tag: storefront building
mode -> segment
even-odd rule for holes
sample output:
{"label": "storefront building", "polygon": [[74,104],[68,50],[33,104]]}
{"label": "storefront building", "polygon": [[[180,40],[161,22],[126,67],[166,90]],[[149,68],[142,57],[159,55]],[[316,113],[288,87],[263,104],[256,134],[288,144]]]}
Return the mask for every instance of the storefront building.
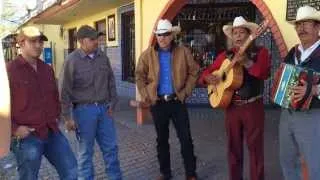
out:
{"label": "storefront building", "polygon": [[[117,1],[105,0],[66,0],[55,2],[29,20],[25,25],[35,24],[49,37],[49,42],[44,45],[52,51],[52,65],[58,77],[66,55],[79,46],[76,37],[77,30],[82,24],[87,24],[106,34],[105,39],[101,40],[100,46],[107,54],[110,59],[116,77],[118,94],[139,101],[139,94],[136,90],[134,70],[140,54],[149,46],[156,42],[153,32],[158,20],[166,18],[172,21],[174,25],[181,25],[182,33],[176,37],[177,43],[189,47],[202,69],[211,64],[218,53],[228,48],[228,41],[222,32],[222,26],[233,21],[236,16],[243,16],[249,20],[260,24],[264,19],[269,19],[269,30],[256,40],[255,44],[264,46],[269,49],[272,59],[272,71],[270,79],[265,82],[264,101],[266,105],[270,105],[270,89],[273,77],[273,73],[290,48],[299,41],[292,25],[287,20],[294,18],[296,9],[308,2],[291,0],[170,0],[151,1],[147,0],[121,0]],[[207,89],[198,85],[186,102],[191,105],[201,105],[208,106]],[[138,122],[143,122],[144,111],[138,108],[137,115]]]}
{"label": "storefront building", "polygon": [[[202,69],[211,64],[218,53],[228,48],[228,41],[221,30],[224,24],[232,22],[235,17],[240,15],[251,21],[259,23],[265,19],[269,19],[269,31],[256,40],[256,44],[265,46],[269,49],[272,59],[272,74],[283,58],[286,54],[289,48],[299,41],[293,27],[287,21],[287,8],[291,7],[289,13],[294,14],[296,8],[291,8],[301,6],[303,2],[288,0],[196,0],[160,0],[156,1],[142,0],[123,0],[119,1],[103,0],[66,0],[54,4],[31,19],[27,24],[36,24],[48,35],[50,42],[45,46],[52,48],[53,60],[52,64],[58,76],[66,55],[78,47],[76,36],[77,29],[84,24],[95,26],[99,32],[103,32],[107,35],[101,42],[100,48],[104,49],[111,61],[116,77],[119,95],[128,97],[139,100],[139,97],[134,80],[134,74],[135,66],[142,51],[155,42],[153,31],[158,19],[164,18],[172,20],[173,24],[182,26],[182,33],[175,39],[179,44],[184,45],[190,48],[196,60]],[[201,104],[208,105],[207,92],[206,88],[197,86],[192,95],[187,102],[190,104]],[[273,76],[265,83],[265,104],[270,104],[270,89]]]}
{"label": "storefront building", "polygon": [[[80,26],[86,24],[90,25],[107,35],[100,42],[99,47],[105,51],[110,59],[116,77],[118,94],[139,100],[139,94],[136,90],[134,70],[140,54],[149,46],[155,43],[153,31],[159,19],[170,19],[174,25],[181,25],[182,32],[175,39],[177,43],[189,47],[195,59],[203,69],[213,62],[218,53],[228,48],[229,42],[222,32],[222,26],[233,21],[236,16],[242,16],[259,24],[265,19],[269,20],[269,30],[257,39],[255,43],[264,46],[269,49],[272,59],[272,69],[271,77],[265,82],[264,101],[266,105],[270,104],[270,89],[273,77],[273,73],[287,53],[289,48],[298,43],[298,38],[292,25],[287,22],[295,18],[296,9],[302,5],[309,4],[319,9],[320,5],[319,0],[199,0],[103,0],[55,0],[51,4],[28,21],[22,26],[33,24],[37,26],[48,36],[49,42],[44,45],[51,50],[51,63],[58,77],[67,54],[79,46],[76,37],[76,33]],[[186,103],[208,105],[207,89],[198,85]],[[143,123],[147,111],[137,108],[137,123]],[[12,46],[12,40],[8,36],[7,46]]]}
{"label": "storefront building", "polygon": [[[259,23],[267,15],[265,11],[269,10],[267,6],[262,0],[260,4],[246,0],[196,0],[172,0],[168,1],[164,0],[156,1],[137,0],[133,1],[127,0],[118,1],[114,2],[102,0],[88,1],[90,0],[66,0],[59,4],[55,4],[31,19],[27,24],[38,24],[43,31],[49,36],[50,41],[46,46],[52,49],[53,55],[53,65],[58,75],[60,71],[66,55],[78,47],[76,36],[77,29],[84,24],[88,24],[96,27],[99,32],[104,32],[106,37],[100,47],[105,50],[111,61],[116,76],[119,94],[122,96],[128,96],[134,99],[138,95],[134,81],[134,75],[135,65],[141,52],[154,42],[152,31],[158,19],[165,18],[172,20],[174,24],[179,24],[183,30],[176,40],[180,44],[188,46],[192,51],[196,61],[201,65],[202,69],[211,63],[216,55],[221,51],[227,48],[228,41],[222,33],[221,29],[223,25],[230,22],[237,16],[241,15],[252,21]],[[287,51],[286,45],[278,28],[277,28],[263,37],[259,38],[258,42],[269,48],[273,59],[273,67],[277,66],[281,58]],[[188,103],[193,104],[207,104],[207,96],[206,89],[198,86],[193,93],[192,97],[188,99]],[[265,93],[268,97],[271,82],[269,80],[266,84]],[[266,10],[258,10],[264,5]],[[264,102],[269,103],[269,99],[267,97]],[[278,34],[275,39],[273,34]],[[282,39],[279,42],[276,38]]]}
{"label": "storefront building", "polygon": [[[270,1],[228,0],[177,0],[164,3],[163,8],[159,13],[158,17],[153,21],[156,25],[156,19],[165,18],[172,20],[174,24],[181,26],[182,32],[177,38],[178,43],[190,47],[195,59],[203,69],[212,63],[218,53],[228,48],[228,41],[222,31],[222,26],[233,21],[236,16],[242,16],[249,20],[260,24],[264,19],[268,19],[270,28],[268,32],[256,40],[256,44],[265,46],[269,49],[272,59],[272,75],[281,60],[286,54],[289,47],[296,42],[297,39],[293,27],[286,22],[286,13],[287,5],[286,1]],[[198,86],[193,92],[192,97],[188,99],[188,103],[193,104],[207,104],[207,90]],[[271,76],[269,80],[265,82],[264,100],[265,104],[270,104],[270,88],[273,77]],[[154,43],[154,38],[151,32],[148,44]],[[287,38],[281,33],[282,29],[286,31]]]}
{"label": "storefront building", "polygon": [[45,47],[51,48],[53,56],[52,64],[58,78],[66,56],[79,46],[76,37],[77,30],[80,26],[85,24],[93,26],[100,32],[106,34],[106,37],[104,37],[100,40],[99,47],[106,52],[109,57],[116,77],[118,93],[133,98],[135,97],[134,71],[135,61],[134,36],[135,32],[134,11],[134,6],[133,1],[129,0],[113,1],[97,0],[93,1],[87,0],[67,0],[63,1],[58,1],[31,19],[23,25],[36,25],[48,36],[49,42],[45,44]]}

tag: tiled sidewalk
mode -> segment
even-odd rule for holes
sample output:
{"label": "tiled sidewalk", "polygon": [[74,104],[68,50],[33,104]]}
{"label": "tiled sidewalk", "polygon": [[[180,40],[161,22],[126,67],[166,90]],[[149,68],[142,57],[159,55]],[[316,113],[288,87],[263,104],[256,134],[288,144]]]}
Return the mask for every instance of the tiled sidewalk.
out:
{"label": "tiled sidewalk", "polygon": [[[153,180],[159,175],[158,166],[155,149],[155,134],[153,124],[148,124],[141,126],[137,126],[135,122],[135,110],[127,106],[129,100],[124,97],[121,101],[119,110],[115,113],[115,117],[119,144],[119,156],[125,180]],[[193,107],[189,108],[191,123],[191,128],[194,141],[196,155],[198,159],[197,166],[200,179],[205,180],[228,180],[226,156],[226,146],[224,130],[223,112],[218,110],[214,110],[210,108],[199,108]],[[268,109],[266,113],[265,134],[265,168],[266,180],[282,180],[281,173],[278,161],[278,128],[279,110]],[[182,160],[180,154],[180,148],[179,143],[174,130],[171,126],[170,131],[170,142],[172,167],[174,175],[174,179],[180,180],[184,180],[184,172]],[[47,161],[43,158],[42,166],[40,172],[40,179],[47,180],[53,180],[58,179],[55,171]],[[95,162],[96,179],[107,179],[104,170],[104,166],[100,152],[96,146],[96,150],[94,162]],[[14,167],[8,170],[0,169],[0,180],[13,179],[18,178]],[[73,134],[67,134],[73,149],[76,152],[78,148]],[[7,164],[11,164],[15,165],[12,155],[9,159],[0,161],[0,166]],[[246,166],[248,166],[248,162],[246,157]],[[246,177],[248,172],[246,167]]]}

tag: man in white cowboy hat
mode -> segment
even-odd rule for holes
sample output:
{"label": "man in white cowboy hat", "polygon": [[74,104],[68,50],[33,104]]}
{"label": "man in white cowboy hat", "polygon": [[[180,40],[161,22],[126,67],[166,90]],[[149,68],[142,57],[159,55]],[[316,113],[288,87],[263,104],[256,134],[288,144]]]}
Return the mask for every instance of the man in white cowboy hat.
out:
{"label": "man in white cowboy hat", "polygon": [[[320,89],[320,85],[313,85],[303,80],[300,85],[292,88],[294,101],[300,102],[305,96],[313,95],[313,97],[310,108],[307,112],[303,111],[291,111],[283,110],[281,114],[279,128],[280,150],[280,159],[284,177],[287,180],[300,180],[300,157],[302,156],[304,159],[308,168],[309,180],[316,180],[320,179],[320,158],[319,154],[320,150],[320,143],[318,142],[320,138]],[[285,59],[285,63],[291,64],[320,72],[320,40],[319,36],[320,24],[320,12],[314,8],[309,6],[303,6],[298,9],[296,17],[296,20],[289,22],[294,25],[294,26],[301,43],[292,48]]]}
{"label": "man in white cowboy hat", "polygon": [[[238,56],[232,60],[243,63],[244,77],[242,86],[236,90],[231,103],[226,109],[225,114],[225,126],[227,134],[228,144],[228,149],[229,175],[230,180],[238,180],[243,179],[243,136],[246,135],[246,140],[248,147],[250,162],[250,172],[251,180],[264,180],[264,153],[263,148],[264,118],[264,109],[262,97],[264,85],[264,81],[269,77],[271,63],[268,51],[263,47],[258,47],[252,44],[246,51],[243,56]],[[227,37],[232,40],[233,46],[231,49],[219,54],[214,63],[204,70],[199,79],[199,84],[210,85],[208,84],[217,85],[222,78],[218,76],[212,75],[212,72],[220,68],[221,65],[226,58],[232,59],[234,55],[249,37],[249,35],[255,31],[258,26],[257,24],[246,21],[243,17],[240,16],[235,18],[232,25],[227,25],[223,26],[223,31]]]}
{"label": "man in white cowboy hat", "polygon": [[157,42],[155,46],[151,46],[141,54],[136,70],[136,83],[141,96],[141,101],[150,105],[157,135],[157,150],[161,176],[157,179],[162,180],[168,180],[172,178],[170,162],[170,155],[168,139],[169,137],[169,123],[171,119],[177,132],[177,135],[180,141],[182,157],[183,157],[187,180],[196,180],[196,158],[194,154],[192,136],[191,138],[189,119],[187,109],[185,102],[186,98],[191,95],[192,90],[195,86],[198,76],[199,67],[194,60],[188,48],[182,46],[178,46],[173,42],[174,35],[180,31],[179,27],[172,26],[170,21],[161,19],[158,23],[157,28],[154,32],[156,36]]}

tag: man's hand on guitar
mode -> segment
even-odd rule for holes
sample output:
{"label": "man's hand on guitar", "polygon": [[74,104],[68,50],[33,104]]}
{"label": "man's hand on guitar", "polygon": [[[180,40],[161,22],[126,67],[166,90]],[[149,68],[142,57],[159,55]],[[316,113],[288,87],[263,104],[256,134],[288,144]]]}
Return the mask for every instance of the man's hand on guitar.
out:
{"label": "man's hand on guitar", "polygon": [[217,84],[221,81],[221,77],[217,75],[214,75],[210,74],[204,78],[205,82],[208,84],[216,85]]}

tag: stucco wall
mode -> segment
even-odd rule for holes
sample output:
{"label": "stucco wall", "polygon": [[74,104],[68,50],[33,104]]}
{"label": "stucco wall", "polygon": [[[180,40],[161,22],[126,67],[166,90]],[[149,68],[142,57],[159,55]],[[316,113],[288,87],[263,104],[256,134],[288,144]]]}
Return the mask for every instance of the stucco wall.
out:
{"label": "stucco wall", "polygon": [[292,47],[295,44],[299,42],[298,37],[295,31],[293,26],[286,21],[286,13],[287,1],[285,0],[264,0],[265,4],[267,5],[269,9],[277,23],[281,33],[288,48]]}
{"label": "stucco wall", "polygon": [[[60,26],[58,25],[42,25],[42,31],[45,32],[46,36],[48,37],[48,41],[51,42],[52,42],[52,49],[54,57],[53,58],[53,65],[55,72],[56,77],[58,77],[59,74],[62,66],[63,64],[64,57],[63,55],[63,51],[61,51],[61,49],[63,45],[63,39],[61,35],[60,37]],[[49,44],[45,44],[45,45],[49,47]]]}
{"label": "stucco wall", "polygon": [[148,47],[149,40],[151,35],[152,34],[154,25],[159,15],[170,0],[158,0],[154,1],[148,0],[136,0],[135,3],[135,11],[136,15],[135,19],[137,34],[136,32],[136,37],[137,37],[141,36],[139,42],[136,42],[136,47],[141,47],[139,48],[138,49],[137,54],[139,54]]}
{"label": "stucco wall", "polygon": [[[251,0],[252,3],[256,5],[257,9],[262,13],[264,17],[270,20],[270,28],[272,29],[273,37],[275,40],[282,58],[286,55],[288,49],[298,42],[298,38],[292,25],[286,21],[286,0]],[[165,13],[166,10],[170,9],[170,5],[176,6],[179,3],[184,3],[186,0],[163,0],[155,1],[139,0],[135,0],[136,21],[137,29],[136,36],[138,41],[136,43],[137,50],[136,51],[136,61],[138,61],[138,58],[143,50],[144,50],[148,47],[150,38],[152,36],[152,32],[158,18]],[[202,96],[206,96],[206,92],[201,89],[194,89],[193,96],[198,98],[207,98]],[[139,94],[137,94],[138,100],[139,98]],[[281,61],[278,58],[277,61]]]}
{"label": "stucco wall", "polygon": [[[108,10],[95,14],[94,14],[85,18],[79,19],[80,20],[70,22],[63,25],[63,26],[65,30],[65,37],[66,44],[65,42],[66,47],[68,45],[67,30],[73,28],[80,28],[81,25],[89,25],[94,27],[94,23],[97,21],[104,19],[107,21],[107,16],[114,14],[115,14],[115,20],[116,26],[117,27],[119,23],[118,24],[117,9],[110,9],[112,10]],[[107,45],[110,46],[118,46],[118,40],[117,36],[115,41],[107,41]],[[116,27],[116,35],[118,34],[118,31]],[[106,23],[107,25],[107,22]]]}
{"label": "stucco wall", "polygon": [[[94,22],[98,21],[102,19],[107,19],[107,15],[115,14],[116,26],[116,40],[111,42],[106,42],[109,48],[107,52],[112,62],[117,77],[117,81],[121,83],[119,85],[121,89],[122,84],[121,81],[122,72],[121,49],[121,20],[120,16],[123,8],[119,7],[119,8],[108,10],[68,23],[61,25],[38,25],[41,30],[48,36],[49,40],[53,42],[54,58],[54,65],[57,77],[60,72],[64,59],[64,50],[68,48],[68,29],[73,28],[79,28],[81,25],[86,24],[94,26]],[[180,0],[159,0],[155,1],[145,0],[135,0],[133,6],[135,13],[135,27],[136,63],[141,53],[141,52],[147,48],[156,22],[160,15],[163,14],[164,10],[170,8],[169,6],[174,2]],[[286,14],[286,0],[252,0],[260,10],[264,11],[267,9],[268,13],[271,14],[276,24],[277,24],[278,32],[280,31],[285,45],[289,48],[298,42],[298,38],[292,25],[287,22],[285,18]],[[134,84],[127,83],[126,89],[130,88],[130,92],[132,92],[132,85],[134,88]],[[60,35],[60,27],[63,27],[63,36]],[[264,3],[264,6],[260,5]],[[263,7],[266,5],[267,8]]]}
{"label": "stucco wall", "polygon": [[[183,0],[159,0],[155,1],[141,0],[136,0],[135,6],[136,14],[136,24],[141,25],[141,31],[136,33],[136,37],[142,36],[140,38],[141,42],[137,42],[136,46],[141,48],[140,52],[148,47],[149,40],[152,34],[152,31],[157,19],[167,6],[168,5],[175,1],[185,1]],[[285,44],[289,48],[298,42],[298,38],[292,25],[286,21],[286,12],[287,0],[252,0],[254,4],[259,5],[259,10],[265,11],[266,9],[260,4],[264,3],[267,6],[268,10],[272,15],[283,37]],[[139,51],[136,52],[139,54]],[[258,2],[261,1],[262,3]]]}
{"label": "stucco wall", "polygon": [[[110,60],[111,64],[113,70],[115,75],[118,94],[121,96],[125,96],[135,98],[135,84],[123,81],[122,80],[122,68],[121,45],[121,14],[127,11],[133,10],[133,4],[129,4],[127,5],[121,7],[109,10],[89,16],[85,18],[65,24],[63,26],[65,30],[64,35],[64,44],[63,48],[66,49],[68,48],[68,29],[75,28],[79,29],[81,25],[85,24],[90,25],[94,27],[94,23],[102,19],[106,19],[107,22],[107,16],[115,14],[115,22],[116,40],[109,42],[106,36],[107,41],[106,44],[107,44],[106,53]],[[108,25],[105,27],[108,28]]]}

